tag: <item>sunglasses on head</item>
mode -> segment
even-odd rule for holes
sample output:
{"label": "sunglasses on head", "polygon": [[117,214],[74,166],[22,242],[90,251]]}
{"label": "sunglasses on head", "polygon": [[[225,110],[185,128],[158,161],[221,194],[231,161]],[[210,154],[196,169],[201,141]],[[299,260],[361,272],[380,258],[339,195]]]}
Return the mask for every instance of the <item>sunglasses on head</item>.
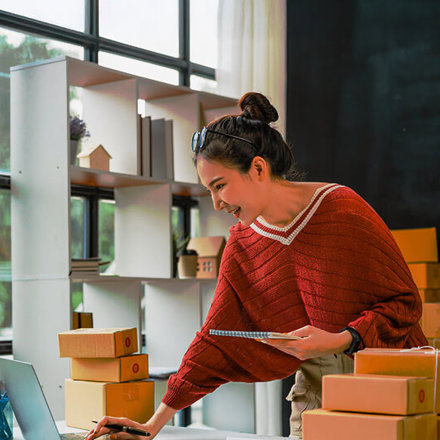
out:
{"label": "sunglasses on head", "polygon": [[254,143],[246,139],[237,136],[224,133],[216,131],[204,127],[199,131],[194,132],[192,139],[192,151],[196,153],[197,147],[199,152],[204,148],[205,144],[206,136],[208,132],[217,134],[245,142],[251,145],[257,150],[257,148]]}

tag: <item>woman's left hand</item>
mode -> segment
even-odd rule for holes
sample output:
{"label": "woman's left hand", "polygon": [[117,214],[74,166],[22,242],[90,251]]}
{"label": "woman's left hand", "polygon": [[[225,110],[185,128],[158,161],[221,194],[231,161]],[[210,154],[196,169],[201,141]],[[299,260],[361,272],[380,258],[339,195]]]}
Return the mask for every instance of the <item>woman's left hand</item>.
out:
{"label": "woman's left hand", "polygon": [[301,360],[309,359],[330,354],[343,352],[350,347],[352,340],[351,334],[346,330],[340,333],[331,333],[315,327],[309,325],[288,333],[288,334],[300,337],[302,339],[287,340],[289,339],[263,339],[259,340]]}

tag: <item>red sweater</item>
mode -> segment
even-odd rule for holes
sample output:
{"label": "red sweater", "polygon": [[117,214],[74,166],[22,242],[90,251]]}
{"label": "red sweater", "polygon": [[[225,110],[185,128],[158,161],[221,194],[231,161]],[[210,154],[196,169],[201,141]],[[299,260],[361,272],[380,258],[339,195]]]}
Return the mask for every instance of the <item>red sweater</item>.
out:
{"label": "red sweater", "polygon": [[365,347],[411,347],[428,343],[418,324],[422,308],[420,298],[407,266],[388,228],[377,214],[364,200],[348,187],[331,184],[317,190],[307,207],[285,228],[272,226],[259,219],[248,228],[239,223],[231,228],[231,234],[223,255],[217,287],[206,321],[185,354],[178,372],[170,378],[163,402],[174,409],[186,407],[228,381],[247,382],[268,381],[287,377],[297,369],[301,361],[274,348],[253,340],[210,336],[209,329],[288,332],[309,324],[330,332],[338,332],[348,325],[359,331]]}

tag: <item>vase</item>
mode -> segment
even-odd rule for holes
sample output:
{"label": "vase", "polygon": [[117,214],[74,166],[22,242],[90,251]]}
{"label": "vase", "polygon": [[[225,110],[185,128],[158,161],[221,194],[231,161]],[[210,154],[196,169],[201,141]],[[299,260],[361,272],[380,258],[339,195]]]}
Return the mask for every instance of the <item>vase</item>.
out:
{"label": "vase", "polygon": [[70,163],[71,165],[75,165],[76,163],[79,145],[79,141],[75,140],[70,140]]}
{"label": "vase", "polygon": [[178,274],[179,278],[195,278],[197,274],[198,258],[197,254],[189,254],[187,255],[181,255],[178,260]]}

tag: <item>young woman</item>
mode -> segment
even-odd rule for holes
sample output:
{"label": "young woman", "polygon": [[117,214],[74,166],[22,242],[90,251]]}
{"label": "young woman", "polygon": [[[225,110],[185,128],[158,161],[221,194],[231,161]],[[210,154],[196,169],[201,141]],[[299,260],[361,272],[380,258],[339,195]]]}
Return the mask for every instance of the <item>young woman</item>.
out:
{"label": "young woman", "polygon": [[[190,405],[228,381],[253,382],[284,378],[296,372],[296,382],[288,398],[292,401],[291,435],[301,436],[301,414],[303,410],[320,406],[321,376],[330,372],[348,372],[352,370],[350,354],[365,347],[414,347],[427,343],[418,323],[421,313],[421,301],[407,266],[388,228],[374,210],[358,195],[348,187],[338,184],[302,181],[296,169],[292,152],[278,131],[269,125],[278,119],[277,111],[262,94],[248,93],[240,99],[241,115],[222,117],[195,133],[193,139],[194,160],[202,183],[210,193],[215,209],[234,216],[239,222],[230,230],[230,237],[224,252],[216,291],[207,319],[188,349],[177,373],[169,379],[167,392],[155,415],[144,425],[129,420],[110,417],[103,418],[88,438],[93,439],[109,431],[104,424],[117,423],[148,430],[153,438],[176,411]],[[210,334],[210,329],[282,332],[301,337],[296,340],[227,338]],[[113,438],[136,438],[123,433]]]}

